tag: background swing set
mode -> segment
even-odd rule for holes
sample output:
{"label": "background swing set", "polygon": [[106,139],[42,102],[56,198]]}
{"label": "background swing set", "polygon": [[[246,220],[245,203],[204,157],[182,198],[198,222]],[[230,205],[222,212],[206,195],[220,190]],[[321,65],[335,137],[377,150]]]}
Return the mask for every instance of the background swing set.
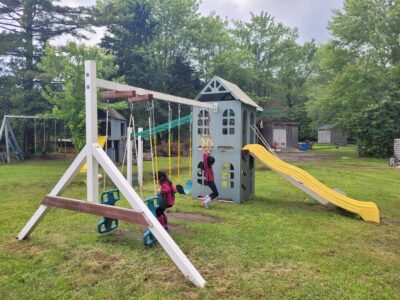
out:
{"label": "background swing set", "polygon": [[4,115],[0,129],[0,143],[4,139],[4,151],[0,155],[1,162],[10,163],[12,159],[20,162],[24,161],[26,155],[34,155],[48,153],[67,152],[66,147],[69,140],[67,137],[68,133],[63,123],[56,118],[51,116],[8,115]]}

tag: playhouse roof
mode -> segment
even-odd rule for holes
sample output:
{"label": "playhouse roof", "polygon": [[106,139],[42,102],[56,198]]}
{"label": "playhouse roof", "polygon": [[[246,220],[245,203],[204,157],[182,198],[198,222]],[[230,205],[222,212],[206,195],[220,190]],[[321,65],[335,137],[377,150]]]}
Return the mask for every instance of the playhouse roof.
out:
{"label": "playhouse roof", "polygon": [[[109,113],[109,118],[111,119],[115,119],[119,120],[126,121],[126,118],[122,116],[119,112],[114,109],[110,109],[112,108],[108,109]],[[101,119],[105,119],[106,117],[107,110],[106,109],[102,110],[103,109],[98,109],[98,118]]]}
{"label": "playhouse roof", "polygon": [[335,128],[335,125],[327,124],[325,125],[321,125],[323,126],[318,127],[318,130],[331,130]]}
{"label": "playhouse roof", "polygon": [[[262,111],[263,109],[243,91],[235,84],[215,75],[204,88],[196,98],[196,100],[203,101],[212,101],[224,99],[222,100],[238,100],[248,105],[256,108],[257,110]],[[217,95],[219,97],[214,97]]]}

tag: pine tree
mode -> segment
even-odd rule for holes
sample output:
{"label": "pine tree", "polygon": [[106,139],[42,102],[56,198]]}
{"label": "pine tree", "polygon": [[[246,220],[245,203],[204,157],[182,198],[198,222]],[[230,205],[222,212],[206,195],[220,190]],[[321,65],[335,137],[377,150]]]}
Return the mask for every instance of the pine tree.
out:
{"label": "pine tree", "polygon": [[[83,37],[82,33],[80,29],[88,27],[92,20],[93,9],[85,7],[69,7],[58,5],[58,1],[46,0],[0,0],[0,55],[3,59],[1,69],[0,81],[13,90],[9,99],[1,99],[0,102],[10,101],[15,112],[31,114],[46,110],[46,103],[40,95],[42,87],[40,80],[39,72],[36,67],[42,56],[46,45],[50,40],[63,34],[70,34]],[[0,95],[0,98],[5,96]]]}

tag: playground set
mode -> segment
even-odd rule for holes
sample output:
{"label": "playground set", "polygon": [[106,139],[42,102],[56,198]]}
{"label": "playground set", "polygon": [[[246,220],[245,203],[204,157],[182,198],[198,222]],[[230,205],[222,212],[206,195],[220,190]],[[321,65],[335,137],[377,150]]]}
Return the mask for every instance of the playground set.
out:
{"label": "playground set", "polygon": [[[98,224],[98,232],[103,233],[117,228],[119,220],[148,227],[144,237],[144,245],[152,245],[157,241],[171,258],[183,274],[197,286],[202,288],[205,284],[205,280],[155,217],[155,211],[160,199],[155,190],[157,169],[157,160],[152,160],[154,196],[148,199],[143,200],[132,186],[132,155],[134,146],[138,171],[138,182],[141,194],[143,182],[143,138],[149,137],[152,157],[157,153],[156,133],[174,128],[184,124],[194,123],[191,135],[191,170],[192,180],[188,180],[185,187],[180,186],[180,193],[191,194],[194,199],[206,193],[203,183],[200,165],[202,147],[212,147],[215,160],[215,180],[220,190],[221,199],[239,203],[250,198],[254,191],[254,178],[255,174],[254,159],[255,157],[285,179],[324,205],[334,205],[359,215],[363,220],[380,223],[379,210],[374,203],[355,200],[327,187],[303,170],[282,161],[276,156],[255,126],[256,113],[262,109],[236,85],[216,76],[207,85],[194,100],[161,93],[97,78],[95,61],[85,61],[85,68],[86,142],[85,146],[47,196],[19,234],[17,239],[22,240],[29,236],[51,207],[91,214],[104,217]],[[133,108],[136,102],[147,101],[153,105],[153,99],[192,106],[193,111],[191,116],[180,117],[180,112],[177,120],[172,120],[170,113],[168,123],[155,126],[155,117],[149,117],[149,130],[138,129],[137,133],[132,117],[127,128],[127,135],[130,139],[126,146],[127,179],[125,178],[99,144],[106,144],[106,137],[98,137],[97,110],[97,88],[108,90],[102,94],[103,100],[109,102],[127,99]],[[86,163],[87,194],[86,201],[61,197],[63,192]],[[104,191],[101,195],[99,204],[98,168],[99,164],[116,186],[116,190]],[[133,209],[116,207],[115,203],[120,200],[121,193]],[[169,163],[171,171],[171,156],[169,147]],[[256,138],[265,145],[256,144]],[[180,145],[180,133],[178,133],[178,145]],[[171,137],[169,133],[169,145]]]}

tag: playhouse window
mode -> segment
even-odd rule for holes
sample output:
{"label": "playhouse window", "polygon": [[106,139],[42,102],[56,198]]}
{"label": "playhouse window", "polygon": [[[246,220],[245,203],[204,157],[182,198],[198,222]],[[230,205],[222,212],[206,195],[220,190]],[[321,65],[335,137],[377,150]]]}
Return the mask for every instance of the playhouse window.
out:
{"label": "playhouse window", "polygon": [[198,134],[201,135],[208,135],[210,134],[209,127],[209,118],[210,120],[209,112],[205,110],[201,110],[198,115]]}
{"label": "playhouse window", "polygon": [[125,124],[123,123],[120,124],[121,128],[120,126],[121,130],[121,136],[125,136],[126,132],[125,131]]}
{"label": "playhouse window", "polygon": [[223,112],[222,125],[222,131],[223,135],[234,135],[235,133],[235,127],[234,129],[235,123],[235,114],[233,110],[231,109],[227,109]]}
{"label": "playhouse window", "polygon": [[233,164],[229,163],[224,163],[222,167],[222,187],[225,188],[234,188],[234,168]]}
{"label": "playhouse window", "polygon": [[108,121],[108,133],[106,133],[106,121],[101,120],[100,123],[99,134],[104,136],[106,135],[111,136],[111,123],[112,122]]}

